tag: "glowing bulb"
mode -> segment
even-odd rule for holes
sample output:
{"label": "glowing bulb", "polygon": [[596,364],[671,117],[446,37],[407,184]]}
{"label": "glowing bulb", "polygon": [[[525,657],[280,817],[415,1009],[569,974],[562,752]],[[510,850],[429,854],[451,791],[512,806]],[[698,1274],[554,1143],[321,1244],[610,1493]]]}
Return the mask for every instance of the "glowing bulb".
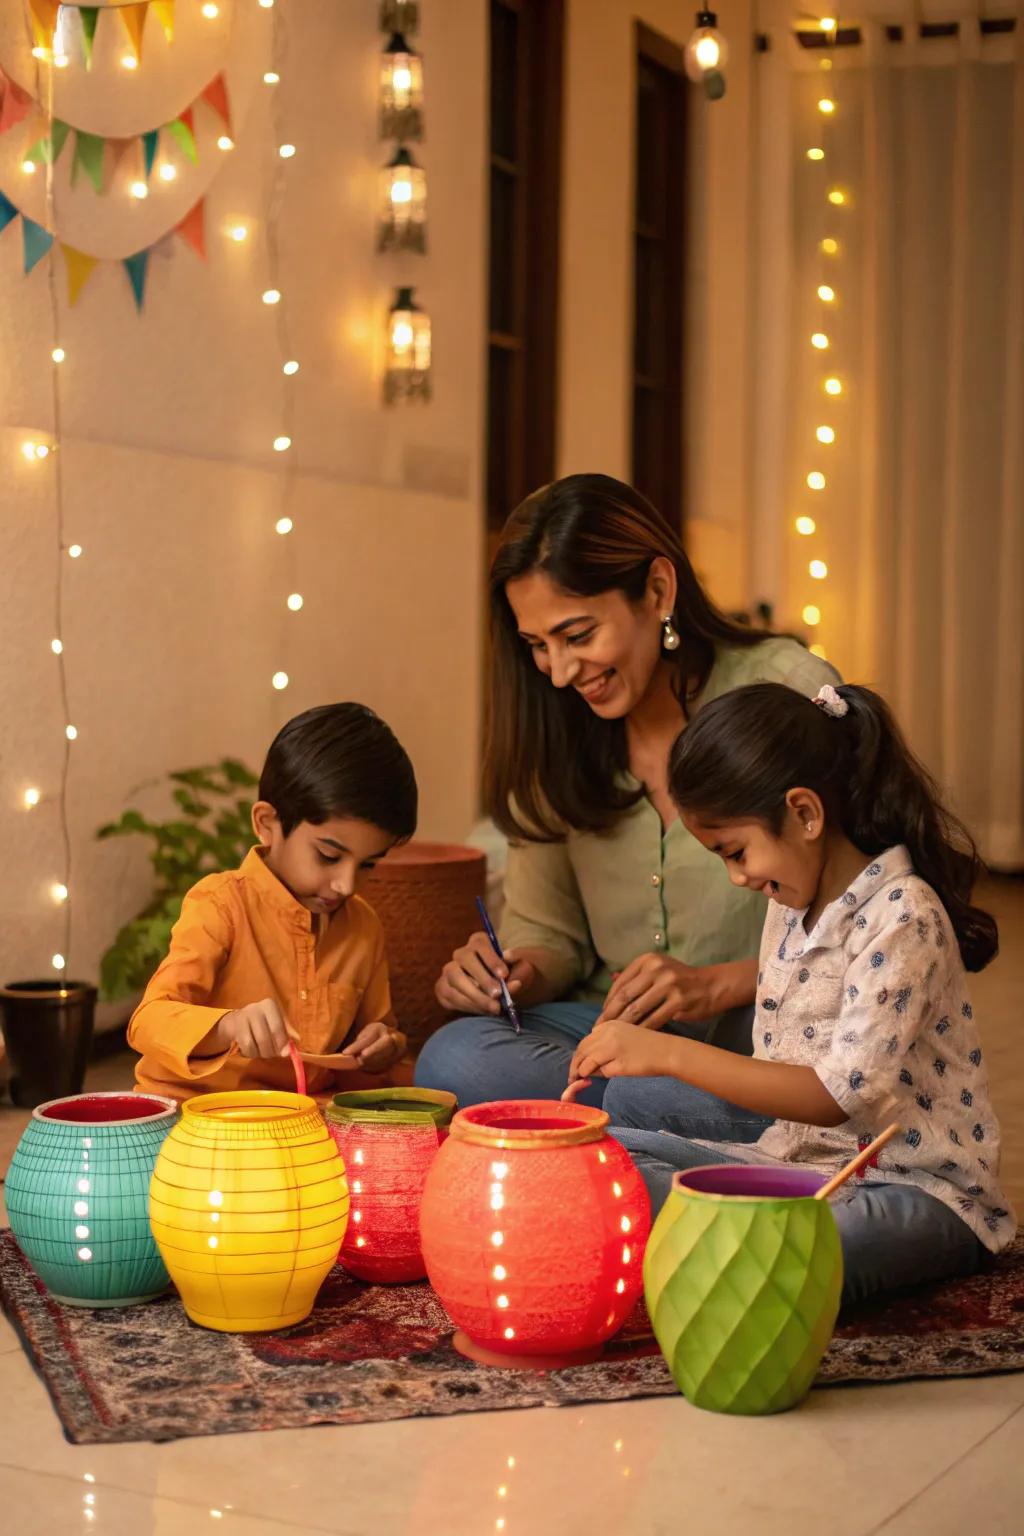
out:
{"label": "glowing bulb", "polygon": [[33,442],[27,442],[22,445],[21,451],[23,456],[29,461],[34,461],[36,457],[36,449],[37,445]]}
{"label": "glowing bulb", "polygon": [[240,224],[231,227],[229,231],[229,235],[231,239],[238,243],[243,242],[247,237],[248,232],[246,226]]}
{"label": "glowing bulb", "polygon": [[405,204],[411,202],[413,193],[411,179],[396,179],[390,185],[390,200],[395,204]]}
{"label": "glowing bulb", "polygon": [[834,301],[835,297],[835,292],[833,288],[826,284],[820,284],[817,289],[817,296],[823,302],[829,303]]}
{"label": "glowing bulb", "polygon": [[65,732],[66,738],[70,741],[76,740],[78,736],[78,729],[72,724],[68,724],[65,728]]}
{"label": "glowing bulb", "polygon": [[823,253],[829,255],[838,255],[839,247],[838,241],[832,237],[825,237],[820,244],[820,248]]}
{"label": "glowing bulb", "polygon": [[163,163],[159,169],[159,175],[162,180],[169,183],[177,178],[177,171],[175,167],[168,163]]}
{"label": "glowing bulb", "polygon": [[841,206],[845,204],[846,200],[845,192],[838,188],[833,188],[828,193],[828,201],[835,206]]}
{"label": "glowing bulb", "polygon": [[825,379],[823,386],[826,393],[831,396],[838,396],[842,393],[843,387],[841,380],[834,376]]}
{"label": "glowing bulb", "polygon": [[392,329],[392,340],[394,347],[398,350],[403,350],[411,346],[413,339],[413,329],[407,321],[397,321]]}
{"label": "glowing bulb", "polygon": [[44,444],[38,444],[35,448],[35,457],[39,460],[43,460],[48,457],[50,450],[48,446]]}
{"label": "glowing bulb", "polygon": [[823,350],[827,349],[830,343],[827,335],[819,332],[811,335],[811,342],[812,346],[819,350]]}
{"label": "glowing bulb", "polygon": [[819,25],[822,31],[827,32],[835,31],[837,24],[836,18],[829,16],[821,17]]}
{"label": "glowing bulb", "polygon": [[814,534],[816,530],[816,524],[814,519],[808,516],[798,516],[795,521],[796,532],[804,536],[810,536]]}
{"label": "glowing bulb", "polygon": [[287,451],[291,445],[291,438],[285,435],[282,435],[275,438],[273,442],[274,451],[281,452]]}
{"label": "glowing bulb", "polygon": [[299,371],[299,363],[295,360],[290,360],[283,363],[282,372],[287,376],[292,376]]}
{"label": "glowing bulb", "polygon": [[301,595],[297,593],[291,593],[287,600],[287,605],[290,610],[296,612],[302,609],[304,601]]}
{"label": "glowing bulb", "polygon": [[[64,970],[66,964],[65,957],[59,953],[55,953],[52,957],[52,964],[54,969],[60,971]],[[78,1187],[80,1191],[87,1193],[89,1189],[89,1184],[87,1180],[79,1181]]]}
{"label": "glowing bulb", "polygon": [[392,76],[393,88],[396,94],[406,93],[411,90],[412,82],[412,75],[410,69],[404,65],[395,69]]}
{"label": "glowing bulb", "polygon": [[219,14],[219,8],[217,4],[213,3],[213,0],[208,0],[208,3],[202,4],[201,13],[206,19],[215,19]]}
{"label": "glowing bulb", "polygon": [[825,159],[825,150],[819,147],[812,147],[807,150],[806,155],[809,160],[817,162]]}
{"label": "glowing bulb", "polygon": [[835,110],[835,102],[831,99],[827,97],[823,97],[817,102],[818,110],[824,115],[831,115]]}
{"label": "glowing bulb", "polygon": [[825,648],[819,644],[813,644],[810,648],[810,653],[822,659],[827,659],[827,654]]}
{"label": "glowing bulb", "polygon": [[69,893],[67,886],[58,882],[51,887],[51,894],[56,903],[64,903],[68,898]]}
{"label": "glowing bulb", "polygon": [[31,49],[31,56],[39,60],[46,60],[48,56],[47,50],[43,47],[38,45]]}
{"label": "glowing bulb", "polygon": [[262,302],[266,305],[275,305],[280,302],[281,294],[279,290],[271,288],[265,291],[262,295]]}
{"label": "glowing bulb", "polygon": [[51,359],[57,365],[61,364],[65,360],[66,354],[63,348],[58,346],[53,349],[51,353]]}
{"label": "glowing bulb", "polygon": [[275,525],[275,531],[280,535],[285,535],[292,531],[293,525],[292,519],[288,517],[283,517],[278,519]]}
{"label": "glowing bulb", "polygon": [[716,69],[719,62],[721,51],[718,40],[713,36],[707,35],[700,38],[694,49],[694,58],[701,69],[706,71]]}
{"label": "glowing bulb", "polygon": [[259,5],[263,8],[268,9],[272,8],[274,4],[274,0],[259,0]]}
{"label": "glowing bulb", "polygon": [[816,429],[816,437],[817,441],[823,444],[829,445],[834,443],[836,434],[833,428],[823,424]]}
{"label": "glowing bulb", "polygon": [[149,194],[149,189],[147,183],[141,180],[136,180],[130,184],[130,193],[133,198],[137,200],[143,200],[147,198]]}
{"label": "glowing bulb", "polygon": [[289,159],[295,156],[296,150],[295,144],[286,143],[279,146],[279,156],[283,159]]}
{"label": "glowing bulb", "polygon": [[498,1498],[504,1498],[507,1496],[508,1490],[506,1485],[500,1485],[496,1491]]}
{"label": "glowing bulb", "polygon": [[286,688],[289,684],[289,677],[287,673],[283,671],[277,671],[272,678],[272,685],[276,690],[280,691]]}
{"label": "glowing bulb", "polygon": [[815,559],[809,562],[808,570],[811,577],[817,580],[822,580],[826,578],[828,574],[828,569],[827,565],[824,561]]}
{"label": "glowing bulb", "polygon": [[802,616],[804,623],[810,626],[816,626],[820,621],[821,615],[820,610],[816,605],[808,604],[802,609]]}
{"label": "glowing bulb", "polygon": [[826,484],[826,477],[821,471],[811,471],[806,478],[806,482],[809,488],[816,491],[824,490]]}
{"label": "glowing bulb", "polygon": [[63,642],[58,638],[54,638],[51,642],[51,651],[56,655],[62,654],[63,650]]}
{"label": "glowing bulb", "polygon": [[121,56],[121,65],[125,70],[133,71],[138,68],[138,60],[134,54],[127,53]]}
{"label": "glowing bulb", "polygon": [[27,159],[22,161],[21,169],[26,174],[34,174],[36,170],[36,165],[34,161]]}
{"label": "glowing bulb", "polygon": [[231,151],[234,147],[234,141],[227,135],[225,134],[218,137],[217,144],[218,148],[222,151]]}
{"label": "glowing bulb", "polygon": [[68,549],[68,554],[70,558],[75,559],[80,558],[83,552],[83,549],[81,545],[76,543],[69,546]]}
{"label": "glowing bulb", "polygon": [[41,792],[38,788],[32,787],[25,790],[23,797],[23,801],[26,809],[31,809],[36,807],[40,803],[41,797]]}
{"label": "glowing bulb", "polygon": [[280,75],[275,71],[268,71],[264,73],[263,80],[265,84],[272,85],[279,83],[280,79]]}

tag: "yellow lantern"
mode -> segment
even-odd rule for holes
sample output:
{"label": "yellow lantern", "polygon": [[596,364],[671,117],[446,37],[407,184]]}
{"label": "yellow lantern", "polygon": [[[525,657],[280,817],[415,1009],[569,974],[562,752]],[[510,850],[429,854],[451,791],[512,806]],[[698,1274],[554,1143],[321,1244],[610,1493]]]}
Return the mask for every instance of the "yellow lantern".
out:
{"label": "yellow lantern", "polygon": [[414,301],[412,287],[397,289],[396,299],[388,315],[387,356],[384,386],[384,401],[389,404],[401,399],[430,399],[431,337],[430,319]]}
{"label": "yellow lantern", "polygon": [[401,33],[394,33],[382,54],[380,96],[380,134],[382,138],[420,141],[423,136],[423,86],[422,59],[409,45]]}
{"label": "yellow lantern", "polygon": [[409,250],[421,253],[426,252],[426,179],[424,171],[406,148],[399,148],[382,172],[381,181],[382,198],[378,237],[378,251],[392,251]]}
{"label": "yellow lantern", "polygon": [[348,1221],[349,1197],[343,1162],[314,1101],[304,1095],[265,1091],[204,1094],[183,1103],[181,1120],[160,1148],[150,1188],[150,1218],[154,1239],[191,1320],[204,1327],[227,1332],[266,1331],[294,1325],[309,1315],[319,1289],[336,1260]]}

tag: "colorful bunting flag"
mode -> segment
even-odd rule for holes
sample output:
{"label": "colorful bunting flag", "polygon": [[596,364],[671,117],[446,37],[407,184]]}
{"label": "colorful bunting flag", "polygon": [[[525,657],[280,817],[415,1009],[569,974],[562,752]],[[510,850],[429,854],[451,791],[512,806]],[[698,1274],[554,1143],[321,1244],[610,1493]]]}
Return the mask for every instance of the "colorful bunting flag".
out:
{"label": "colorful bunting flag", "polygon": [[67,245],[61,245],[62,253],[64,257],[67,275],[69,305],[73,307],[76,303],[97,262],[97,258]]}
{"label": "colorful bunting flag", "polygon": [[185,120],[192,114],[184,112],[178,119],[165,125],[166,129],[178,142],[183,152],[194,164],[198,164],[198,152],[192,127],[190,121]]}
{"label": "colorful bunting flag", "polygon": [[123,259],[123,264],[128,274],[135,300],[137,310],[141,312],[144,302],[146,278],[149,258],[149,250],[145,249],[133,255]]}
{"label": "colorful bunting flag", "polygon": [[28,114],[33,102],[31,95],[0,69],[0,133],[6,132],[22,121]]}
{"label": "colorful bunting flag", "polygon": [[204,203],[202,198],[193,207],[177,227],[176,231],[186,242],[202,259],[206,259],[205,238]]}
{"label": "colorful bunting flag", "polygon": [[78,130],[76,134],[76,142],[71,171],[71,185],[76,185],[79,167],[84,169],[96,192],[100,193],[103,188],[103,172],[104,154],[106,141],[103,137]]}
{"label": "colorful bunting flag", "polygon": [[156,14],[164,32],[165,37],[169,43],[174,40],[174,8],[175,0],[152,0],[152,7]]}
{"label": "colorful bunting flag", "polygon": [[53,244],[53,235],[22,213],[24,264],[24,271],[26,275],[31,272],[40,259],[44,256]]}
{"label": "colorful bunting flag", "polygon": [[230,109],[225,77],[222,71],[208,84],[201,94],[201,98],[219,115],[227,129],[231,131],[231,122]]}
{"label": "colorful bunting flag", "polygon": [[48,51],[52,49],[54,33],[56,28],[60,0],[29,0],[35,45]]}
{"label": "colorful bunting flag", "polygon": [[18,216],[19,211],[0,190],[0,233],[4,230],[9,222]]}
{"label": "colorful bunting flag", "polygon": [[126,5],[118,7],[118,12],[127,32],[136,59],[141,62],[142,52],[143,34],[148,7],[148,3]]}
{"label": "colorful bunting flag", "polygon": [[82,33],[82,49],[87,70],[91,69],[94,40],[98,17],[98,7],[92,6],[90,7],[79,7]]}
{"label": "colorful bunting flag", "polygon": [[145,163],[145,174],[147,182],[151,174],[158,147],[159,129],[154,129],[143,134],[143,143]]}

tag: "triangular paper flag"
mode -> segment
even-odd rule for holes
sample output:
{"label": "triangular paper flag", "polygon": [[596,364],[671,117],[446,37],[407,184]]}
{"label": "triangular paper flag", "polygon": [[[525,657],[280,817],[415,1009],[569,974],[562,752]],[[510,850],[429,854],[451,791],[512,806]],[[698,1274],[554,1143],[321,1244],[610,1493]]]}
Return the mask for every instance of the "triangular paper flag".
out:
{"label": "triangular paper flag", "polygon": [[29,0],[32,20],[32,27],[36,45],[50,51],[52,47],[60,0]]}
{"label": "triangular paper flag", "polygon": [[175,253],[174,231],[171,231],[148,248],[151,256],[165,260],[172,258]]}
{"label": "triangular paper flag", "polygon": [[23,214],[24,273],[29,274],[53,244],[53,235]]}
{"label": "triangular paper flag", "polygon": [[129,276],[137,308],[140,312],[144,302],[145,286],[149,253],[148,249],[123,259],[123,264]]}
{"label": "triangular paper flag", "polygon": [[0,190],[0,231],[3,231],[12,220],[17,217],[19,211]]}
{"label": "triangular paper flag", "polygon": [[168,42],[174,41],[174,6],[175,0],[152,0],[152,6],[157,16]]}
{"label": "triangular paper flag", "polygon": [[158,146],[159,129],[155,129],[147,132],[142,136],[143,142],[145,165],[145,174],[147,181],[151,174]]}
{"label": "triangular paper flag", "polygon": [[217,113],[229,131],[231,127],[230,108],[225,77],[222,71],[208,84],[201,94],[201,98]]}
{"label": "triangular paper flag", "polygon": [[118,7],[118,12],[128,34],[132,49],[137,60],[141,62],[143,34],[148,6],[148,2]]}
{"label": "triangular paper flag", "polygon": [[206,259],[205,241],[204,210],[204,201],[200,199],[176,228],[176,232],[182,237],[201,258]]}
{"label": "triangular paper flag", "polygon": [[50,141],[52,157],[54,161],[58,158],[65,144],[70,128],[68,123],[55,118],[52,123]]}
{"label": "triangular paper flag", "polygon": [[165,125],[166,129],[171,133],[178,142],[184,153],[194,164],[198,164],[198,153],[192,129],[189,123],[185,121],[185,113],[181,117]]}
{"label": "triangular paper flag", "polygon": [[61,248],[64,258],[67,272],[69,305],[73,307],[76,303],[97,262],[97,258],[62,244]]}
{"label": "triangular paper flag", "polygon": [[91,69],[93,46],[98,17],[98,7],[79,7],[79,13],[82,31],[82,49],[87,69]]}
{"label": "triangular paper flag", "polygon": [[106,152],[104,160],[103,194],[108,193],[120,171],[123,160],[126,154],[136,143],[136,138],[106,138],[105,143]]}
{"label": "triangular paper flag", "polygon": [[0,134],[14,127],[27,116],[32,104],[32,96],[0,70]]}
{"label": "triangular paper flag", "polygon": [[105,141],[101,136],[76,130],[76,142],[71,174],[71,184],[76,184],[79,165],[84,169],[96,192],[101,193],[103,186],[103,165]]}
{"label": "triangular paper flag", "polygon": [[189,130],[194,135],[194,118],[193,109],[190,105],[179,114],[179,118],[181,122],[185,123]]}

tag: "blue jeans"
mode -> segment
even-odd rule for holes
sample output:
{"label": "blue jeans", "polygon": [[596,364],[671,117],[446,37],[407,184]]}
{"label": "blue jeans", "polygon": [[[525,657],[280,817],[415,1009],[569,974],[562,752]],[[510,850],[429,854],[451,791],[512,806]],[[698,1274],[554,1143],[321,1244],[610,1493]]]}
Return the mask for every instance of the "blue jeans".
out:
{"label": "blue jeans", "polygon": [[[965,1222],[944,1203],[912,1185],[865,1183],[831,1201],[842,1247],[844,1264],[843,1306],[863,1301],[882,1292],[976,1273],[984,1261],[985,1249]],[[684,1138],[648,1130],[613,1128],[612,1133],[632,1155],[651,1196],[652,1214],[656,1214],[667,1197],[674,1173],[680,1169],[740,1161],[713,1148],[698,1146]]]}
{"label": "blue jeans", "polygon": [[[461,1107],[506,1098],[558,1099],[567,1085],[570,1062],[577,1045],[589,1034],[601,1011],[599,1003],[555,1002],[522,1011],[522,1032],[518,1035],[504,1016],[462,1016],[438,1030],[425,1044],[416,1065],[415,1085],[454,1092]],[[724,1015],[709,1033],[708,1025],[670,1024],[667,1032],[703,1039],[710,1037],[727,1048],[750,1054],[752,1008],[742,1008]],[[600,1106],[611,1085],[598,1078],[579,1097],[580,1102]],[[685,1094],[685,1086],[675,1082],[674,1089]],[[690,1128],[690,1134],[703,1134]]]}

